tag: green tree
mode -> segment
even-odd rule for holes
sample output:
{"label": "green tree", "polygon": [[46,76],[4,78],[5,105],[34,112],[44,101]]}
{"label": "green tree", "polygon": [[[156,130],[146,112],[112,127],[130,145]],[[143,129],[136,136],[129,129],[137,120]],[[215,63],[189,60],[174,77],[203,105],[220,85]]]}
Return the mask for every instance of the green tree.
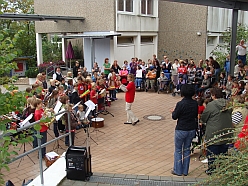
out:
{"label": "green tree", "polygon": [[[231,31],[232,33],[231,27],[229,27],[225,30],[226,31],[222,33],[223,43],[217,45],[211,53],[212,55],[216,57],[216,60],[220,63],[223,68],[224,64],[224,63],[228,54],[230,54],[231,38]],[[239,24],[237,28],[237,35],[236,42],[238,44],[242,38],[243,39],[247,42],[248,40],[248,27],[245,25]]]}
{"label": "green tree", "polygon": [[[10,37],[14,37],[14,36],[19,30],[19,36],[16,41],[14,46],[19,52],[18,57],[21,56],[36,56],[36,50],[35,29],[35,25],[34,21],[26,21],[6,20],[0,20],[0,29],[8,30],[9,36]],[[1,5],[2,12],[7,13],[14,13],[29,14],[33,14],[34,12],[34,1],[32,0],[3,0],[2,7]],[[35,58],[34,60],[28,61],[28,65],[31,66],[35,66],[36,64]]]}
{"label": "green tree", "polygon": [[61,60],[62,58],[62,53],[61,44],[59,43],[60,39],[59,37],[55,35],[52,39],[53,42],[52,42],[48,39],[47,35],[44,34],[42,38],[43,57],[43,60],[46,62],[56,62]]}

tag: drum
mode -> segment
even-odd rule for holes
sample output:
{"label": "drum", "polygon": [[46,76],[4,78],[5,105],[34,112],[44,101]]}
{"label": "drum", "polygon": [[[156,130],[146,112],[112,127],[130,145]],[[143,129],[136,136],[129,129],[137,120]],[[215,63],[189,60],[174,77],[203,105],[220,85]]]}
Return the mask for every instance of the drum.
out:
{"label": "drum", "polygon": [[92,120],[92,127],[97,128],[105,127],[104,126],[104,118],[92,118],[91,122]]}

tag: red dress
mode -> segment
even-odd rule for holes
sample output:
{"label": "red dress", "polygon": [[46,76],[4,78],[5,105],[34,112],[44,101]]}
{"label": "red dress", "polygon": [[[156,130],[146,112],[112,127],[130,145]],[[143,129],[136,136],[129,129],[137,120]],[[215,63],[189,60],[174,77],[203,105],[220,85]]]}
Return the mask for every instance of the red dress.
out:
{"label": "red dress", "polygon": [[[246,146],[243,141],[240,140],[244,140],[244,141],[248,142],[248,116],[246,116],[246,118],[244,122],[244,125],[241,132],[239,133],[238,137],[239,139],[235,142],[234,146],[236,146],[234,147],[238,149],[242,148],[245,148]],[[245,139],[242,139],[243,138]]]}

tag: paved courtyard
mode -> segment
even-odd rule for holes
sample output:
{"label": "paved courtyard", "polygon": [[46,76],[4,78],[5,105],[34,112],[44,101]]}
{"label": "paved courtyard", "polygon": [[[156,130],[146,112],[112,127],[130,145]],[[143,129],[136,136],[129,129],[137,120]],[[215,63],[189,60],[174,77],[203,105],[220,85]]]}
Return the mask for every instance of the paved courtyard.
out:
{"label": "paved courtyard", "polygon": [[[173,97],[169,94],[162,93],[158,94],[151,91],[146,93],[147,92],[137,92],[135,102],[132,109],[141,122],[134,126],[131,125],[123,124],[126,120],[124,93],[117,93],[118,100],[112,103],[111,107],[106,108],[115,116],[99,114],[101,115],[98,116],[104,118],[104,127],[98,129],[106,134],[99,132],[91,132],[91,136],[98,144],[97,146],[92,140],[91,143],[92,165],[93,173],[103,173],[133,175],[166,176],[173,177],[170,172],[173,166],[174,140],[174,132],[176,121],[172,120],[170,111],[181,98],[179,96]],[[39,168],[37,156],[37,152],[30,154],[30,158],[35,162],[35,164],[27,157],[21,162],[19,167],[17,167],[20,160],[10,164],[10,172],[4,171],[6,181],[10,178],[16,185],[20,185],[24,179],[28,180],[39,175]],[[186,178],[205,178],[204,170],[206,169],[206,165],[204,165],[198,160],[199,154],[199,150],[195,150],[194,154],[191,155],[191,160],[189,174]],[[84,130],[78,130],[76,136],[75,145],[80,146],[85,146],[84,142],[86,137]],[[157,121],[153,121],[145,119],[149,115],[159,115],[163,116],[162,120]],[[53,143],[47,147],[47,152],[53,150],[54,146]],[[51,139],[54,135],[51,129],[47,138]],[[61,154],[66,150],[58,149],[58,153]],[[31,145],[27,144],[27,149],[32,149]],[[65,145],[60,141],[61,146],[66,149]]]}

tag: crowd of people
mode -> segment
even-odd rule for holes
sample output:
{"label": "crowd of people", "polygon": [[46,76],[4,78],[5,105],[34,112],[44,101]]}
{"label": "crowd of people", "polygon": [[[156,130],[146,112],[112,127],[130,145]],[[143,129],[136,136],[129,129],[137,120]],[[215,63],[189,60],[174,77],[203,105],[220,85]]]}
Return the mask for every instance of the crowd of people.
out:
{"label": "crowd of people", "polygon": [[[178,120],[175,132],[175,143],[174,168],[171,173],[179,176],[188,174],[190,158],[190,145],[195,135],[200,122],[206,125],[205,130],[206,140],[210,140],[216,131],[234,127],[239,128],[243,128],[242,124],[247,116],[247,108],[239,105],[247,102],[248,86],[247,82],[248,78],[248,68],[240,59],[235,67],[234,77],[230,75],[228,66],[229,56],[227,56],[223,72],[221,72],[221,66],[212,56],[205,60],[202,60],[196,65],[193,59],[187,60],[177,60],[171,61],[165,55],[161,61],[154,56],[146,62],[137,58],[132,58],[130,62],[126,61],[119,65],[116,59],[111,65],[108,58],[104,59],[103,67],[99,67],[96,61],[89,72],[86,67],[81,67],[77,61],[72,72],[68,72],[66,76],[63,76],[58,66],[48,87],[45,74],[38,74],[36,82],[31,88],[27,88],[27,92],[36,95],[27,98],[27,113],[25,113],[25,117],[31,113],[35,114],[31,121],[36,121],[41,119],[46,110],[53,112],[55,106],[58,100],[62,103],[64,108],[69,111],[71,120],[72,144],[74,144],[75,130],[80,128],[89,122],[91,118],[85,118],[85,102],[91,100],[97,107],[92,113],[90,117],[94,117],[95,113],[104,110],[106,105],[110,104],[117,100],[117,93],[121,91],[127,92],[125,98],[126,102],[127,122],[123,123],[135,125],[140,121],[131,110],[131,107],[135,97],[135,90],[143,88],[146,92],[150,89],[158,90],[162,90],[171,83],[172,87],[172,91],[179,92],[184,98],[172,111],[172,119]],[[228,143],[224,140],[220,143],[215,143],[208,146],[209,168],[206,173],[210,173],[214,170],[213,165],[214,159],[210,156],[227,152]],[[60,120],[53,123],[53,130],[56,138],[60,132],[69,132],[67,115],[66,113]],[[42,144],[46,142],[48,126],[41,123]],[[229,99],[234,105],[225,111]],[[242,142],[238,141],[234,143],[235,148],[240,148]],[[209,97],[204,96],[204,92],[210,88]],[[241,129],[234,134],[242,137]],[[65,141],[65,145],[70,145],[68,136]],[[37,147],[37,138],[34,141],[34,147]],[[44,147],[42,153],[43,158],[46,151]],[[74,106],[80,102],[76,107]]]}

